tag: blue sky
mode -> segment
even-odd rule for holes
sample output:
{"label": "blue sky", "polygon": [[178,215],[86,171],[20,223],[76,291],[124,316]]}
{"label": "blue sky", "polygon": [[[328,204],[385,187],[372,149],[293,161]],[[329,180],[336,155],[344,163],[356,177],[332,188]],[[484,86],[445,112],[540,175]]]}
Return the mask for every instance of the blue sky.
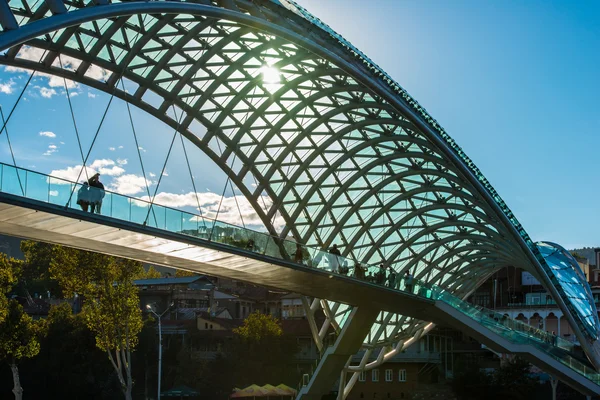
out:
{"label": "blue sky", "polygon": [[[417,1],[379,0],[371,2],[348,0],[299,0],[300,4],[327,23],[374,60],[416,98],[447,130],[479,167],[512,209],[534,239],[555,241],[569,247],[600,246],[600,189],[598,157],[600,146],[600,78],[597,73],[600,57],[600,3],[580,1],[576,3],[531,1]],[[9,125],[19,165],[44,172],[59,171],[81,164],[62,80],[36,76]],[[124,103],[115,100],[90,159],[98,169],[103,168],[105,178],[112,188],[125,192],[139,190],[144,184]],[[133,115],[147,172],[159,175],[173,131],[133,107]],[[88,147],[109,96],[79,85],[70,89],[78,126],[82,134],[84,148]],[[171,195],[170,200],[191,207],[189,194],[192,188],[182,154],[181,145],[178,139],[160,188]],[[205,156],[188,146],[193,169],[205,172],[196,177],[197,190],[208,193],[203,202],[209,209],[223,190],[225,178]],[[0,68],[0,102],[6,114],[12,106],[28,75]],[[0,161],[10,161],[5,138],[0,137]],[[227,190],[229,201],[227,211],[235,219],[231,190]]]}

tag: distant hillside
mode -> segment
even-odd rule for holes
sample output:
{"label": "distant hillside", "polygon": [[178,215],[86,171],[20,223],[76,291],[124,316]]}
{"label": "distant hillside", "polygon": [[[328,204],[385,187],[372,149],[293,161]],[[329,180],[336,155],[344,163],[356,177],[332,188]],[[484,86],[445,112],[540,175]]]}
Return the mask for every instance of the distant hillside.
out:
{"label": "distant hillside", "polygon": [[581,255],[582,256],[587,258],[590,263],[590,264],[595,265],[595,253],[594,249],[599,247],[585,247],[585,248],[569,250],[571,252],[575,252]]}

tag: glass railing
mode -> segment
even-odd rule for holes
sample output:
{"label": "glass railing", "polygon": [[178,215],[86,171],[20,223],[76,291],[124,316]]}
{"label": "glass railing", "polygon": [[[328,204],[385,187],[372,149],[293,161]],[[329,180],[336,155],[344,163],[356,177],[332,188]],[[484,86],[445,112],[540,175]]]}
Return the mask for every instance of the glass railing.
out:
{"label": "glass railing", "polygon": [[[315,248],[267,234],[215,220],[199,215],[113,192],[105,191],[36,172],[0,163],[0,191],[11,194],[85,212],[85,204],[80,201],[101,197],[100,206],[95,205],[95,212],[100,215],[194,237],[211,242],[219,243],[263,255],[284,260],[310,268],[322,270],[341,276],[409,293],[423,298],[445,302],[486,327],[514,342],[534,345],[551,355],[559,361],[596,382],[600,382],[598,374],[590,368],[568,354],[575,349],[572,343],[519,321],[508,318],[501,314],[475,306],[434,285],[414,279],[401,277],[391,269],[374,265],[363,265],[351,259],[332,253],[331,249]],[[86,212],[91,212],[89,205]]]}

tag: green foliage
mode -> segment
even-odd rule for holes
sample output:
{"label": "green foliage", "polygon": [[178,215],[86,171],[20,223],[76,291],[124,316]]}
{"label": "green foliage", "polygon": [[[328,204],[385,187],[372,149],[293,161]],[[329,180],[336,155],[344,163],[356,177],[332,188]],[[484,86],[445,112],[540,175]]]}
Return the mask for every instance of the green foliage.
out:
{"label": "green foliage", "polygon": [[146,279],[155,279],[160,278],[162,277],[161,273],[154,268],[154,267],[150,266],[147,270],[142,270],[142,272],[133,279],[139,280]]}
{"label": "green foliage", "polygon": [[289,385],[295,385],[297,380],[297,374],[294,363],[294,356],[297,351],[297,344],[295,339],[284,334],[278,320],[271,316],[255,312],[248,316],[241,327],[234,329],[234,339],[227,351],[227,357],[219,363],[221,367],[233,368],[234,385],[238,387],[244,387],[255,383],[260,385],[285,383]]}
{"label": "green foliage", "polygon": [[65,293],[78,293],[84,298],[84,304],[82,310],[88,328],[94,333],[97,347],[106,352],[117,374],[121,387],[126,399],[130,399],[133,385],[131,370],[131,352],[137,344],[139,334],[143,326],[137,290],[132,281],[143,272],[143,267],[139,262],[57,246],[54,246],[49,270],[52,278],[57,280]]}
{"label": "green foliage", "polygon": [[476,366],[470,366],[463,370],[458,372],[452,383],[453,390],[459,400],[477,400],[481,399],[494,400],[504,400],[506,399],[517,400],[535,399],[540,390],[541,386],[530,374],[530,364],[526,361],[516,357],[503,365],[493,373],[487,373],[482,371]]}
{"label": "green foliage", "polygon": [[178,277],[183,277],[198,276],[198,274],[189,271],[178,269],[177,269],[175,273],[175,276]]}
{"label": "green foliage", "polygon": [[[48,291],[59,298],[62,294],[60,288],[57,282],[51,278],[49,271],[50,266],[50,262],[52,258],[53,245],[41,242],[31,241],[22,241],[20,247],[24,255],[23,270],[19,288],[30,293],[45,293]],[[67,294],[69,297],[73,294]]]}
{"label": "green foliage", "polygon": [[247,317],[241,327],[233,329],[233,333],[247,343],[258,343],[275,339],[280,337],[283,335],[283,331],[276,318],[270,315],[263,314],[259,312],[254,312]]}
{"label": "green foliage", "polygon": [[20,247],[20,248],[24,255],[24,259],[23,278],[27,280],[44,279],[50,278],[49,272],[50,262],[52,257],[53,245],[46,243],[34,241],[22,241]]}
{"label": "green foliage", "polygon": [[57,246],[54,249],[50,269],[51,275],[67,293],[78,293],[85,298],[83,310],[88,327],[95,333],[97,346],[101,349],[107,351],[128,348],[134,348],[137,342],[137,337],[142,328],[142,319],[137,290],[132,281],[144,271],[141,263],[109,256]]}
{"label": "green foliage", "polygon": [[21,263],[17,260],[10,258],[5,253],[0,253],[0,322],[4,321],[9,312],[9,303],[6,295],[10,292],[17,281],[21,272]]}
{"label": "green foliage", "polygon": [[25,313],[22,306],[15,300],[9,300],[8,314],[4,321],[0,324],[0,358],[8,361],[11,363],[15,363],[24,358],[31,358],[35,356],[39,353],[40,349],[39,337],[43,335],[44,331],[44,325],[43,321],[38,321],[34,322],[30,316]]}

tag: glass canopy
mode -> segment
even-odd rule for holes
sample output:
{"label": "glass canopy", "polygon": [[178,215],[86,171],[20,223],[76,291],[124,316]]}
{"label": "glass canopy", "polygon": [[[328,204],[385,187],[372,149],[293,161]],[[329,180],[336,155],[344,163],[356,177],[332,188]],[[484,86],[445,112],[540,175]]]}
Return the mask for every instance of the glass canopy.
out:
{"label": "glass canopy", "polygon": [[565,299],[575,312],[572,314],[580,320],[587,331],[593,338],[598,338],[597,333],[600,326],[598,315],[593,296],[587,282],[588,280],[584,273],[575,259],[569,252],[559,245],[551,242],[537,242],[536,245],[545,259],[557,283],[563,288],[565,295]]}

